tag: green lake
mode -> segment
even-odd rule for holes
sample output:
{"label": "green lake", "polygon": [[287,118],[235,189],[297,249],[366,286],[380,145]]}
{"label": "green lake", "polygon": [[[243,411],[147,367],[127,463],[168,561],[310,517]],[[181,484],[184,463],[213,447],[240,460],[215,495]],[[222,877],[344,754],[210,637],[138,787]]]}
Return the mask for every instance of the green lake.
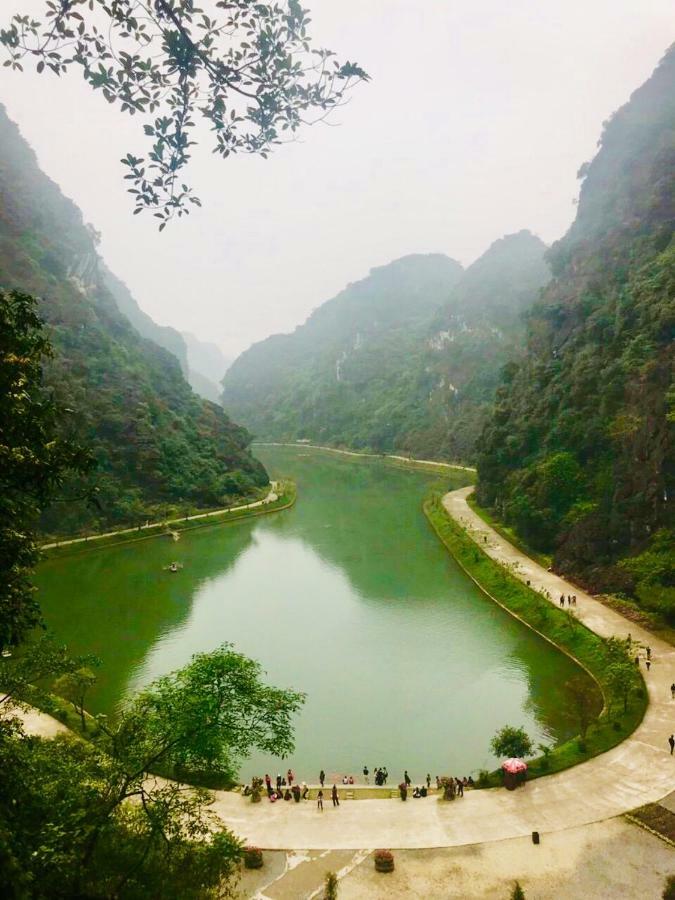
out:
{"label": "green lake", "polygon": [[[436,774],[467,775],[494,764],[488,741],[503,724],[523,725],[535,742],[559,742],[577,731],[565,708],[564,682],[580,669],[486,598],[451,558],[422,515],[421,501],[431,486],[456,487],[466,482],[461,474],[442,476],[401,468],[382,460],[360,460],[308,449],[261,447],[255,449],[273,477],[291,477],[298,485],[298,501],[292,509],[228,525],[207,527],[184,533],[177,544],[164,537],[47,560],[39,568],[36,580],[47,626],[75,652],[92,652],[102,659],[98,682],[87,703],[92,711],[111,713],[124,694],[187,662],[191,655],[226,642],[261,662],[271,682],[307,692],[307,703],[297,721],[296,752],[284,763],[260,755],[242,762],[241,775],[282,771],[290,764],[300,779],[315,781],[322,766],[330,777],[386,765],[395,785],[406,767],[414,781]],[[175,575],[163,570],[175,558],[185,567]]]}

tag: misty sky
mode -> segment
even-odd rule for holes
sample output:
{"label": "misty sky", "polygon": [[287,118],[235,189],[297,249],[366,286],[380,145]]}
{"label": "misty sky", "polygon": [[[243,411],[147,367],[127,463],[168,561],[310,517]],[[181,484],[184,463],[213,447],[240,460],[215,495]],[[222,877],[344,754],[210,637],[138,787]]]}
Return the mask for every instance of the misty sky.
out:
{"label": "misty sky", "polygon": [[[647,78],[675,36],[675,5],[670,0],[330,0],[304,0],[312,12],[314,42],[362,64],[373,82],[357,87],[348,106],[336,111],[333,128],[321,124],[303,132],[301,141],[281,147],[268,161],[237,156],[224,161],[210,153],[211,147],[196,148],[189,178],[205,205],[186,220],[174,221],[160,236],[151,215],[132,216],[131,198],[125,193],[120,156],[146,150],[139,119],[121,115],[73,74],[65,79],[0,71],[0,98],[37,153],[41,165],[103,235],[101,251],[112,270],[128,284],[141,306],[157,321],[217,342],[229,356],[273,332],[292,330],[312,309],[375,266],[412,252],[443,252],[468,265],[501,235],[528,227],[548,243],[561,236],[573,217],[579,165],[593,155],[603,122]],[[2,0],[0,17],[45,6],[38,0]]]}

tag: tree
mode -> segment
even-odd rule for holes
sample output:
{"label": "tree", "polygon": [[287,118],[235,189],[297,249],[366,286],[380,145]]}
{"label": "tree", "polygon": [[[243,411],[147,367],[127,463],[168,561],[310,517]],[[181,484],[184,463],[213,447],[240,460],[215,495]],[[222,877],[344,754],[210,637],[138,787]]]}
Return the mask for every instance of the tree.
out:
{"label": "tree", "polygon": [[568,697],[569,703],[576,717],[579,725],[581,739],[585,739],[590,724],[596,717],[596,709],[593,697],[589,692],[586,680],[580,676],[574,676],[565,683],[565,687]]}
{"label": "tree", "polygon": [[521,728],[507,725],[500,729],[491,740],[491,748],[494,754],[499,758],[524,757],[532,753],[533,746],[532,741],[522,727]]}
{"label": "tree", "polygon": [[209,792],[152,776],[154,772],[188,767],[233,775],[237,755],[256,749],[282,755],[293,748],[291,719],[304,700],[300,694],[262,684],[260,665],[226,647],[195,657],[184,669],[158,680],[124,706],[113,724],[99,717],[99,736],[94,744],[66,736],[48,742],[24,737],[8,720],[0,719],[0,767],[4,773],[0,790],[0,859],[3,834],[11,835],[7,856],[31,875],[35,897],[202,897],[233,875],[243,847],[210,810]]}
{"label": "tree", "polygon": [[151,208],[164,227],[173,214],[184,215],[200,200],[178,178],[190,159],[198,114],[205,119],[215,138],[214,151],[223,157],[242,152],[265,156],[287,136],[292,137],[302,125],[322,118],[343,101],[350,86],[369,77],[356,63],[335,61],[332,51],[312,48],[308,32],[309,16],[297,0],[234,0],[212,4],[208,14],[187,0],[49,0],[40,19],[17,13],[0,35],[8,55],[5,65],[22,72],[25,61],[35,62],[38,73],[50,71],[59,76],[77,67],[90,86],[130,115],[138,114],[151,147],[145,156],[128,155],[122,160],[135,202],[135,212]]}
{"label": "tree", "polygon": [[68,439],[59,436],[57,421],[67,419],[66,411],[59,408],[42,386],[42,364],[52,353],[36,310],[36,301],[28,295],[15,291],[0,292],[0,478],[0,649],[16,645],[39,621],[39,614],[29,574],[39,558],[33,529],[39,512],[57,493],[69,473],[90,471],[94,464],[89,453]]}
{"label": "tree", "polygon": [[623,708],[624,714],[627,710],[630,691],[634,683],[635,673],[631,664],[626,660],[621,660],[610,664],[607,668],[606,673],[606,679],[612,694],[619,696],[623,699]]}
{"label": "tree", "polygon": [[81,667],[74,671],[60,676],[54,684],[54,691],[71,702],[75,710],[80,715],[82,731],[87,731],[84,706],[86,694],[96,681],[96,675],[89,667]]}
{"label": "tree", "polygon": [[337,900],[338,896],[338,876],[333,872],[328,872],[325,877],[325,889],[324,896],[325,900]]}

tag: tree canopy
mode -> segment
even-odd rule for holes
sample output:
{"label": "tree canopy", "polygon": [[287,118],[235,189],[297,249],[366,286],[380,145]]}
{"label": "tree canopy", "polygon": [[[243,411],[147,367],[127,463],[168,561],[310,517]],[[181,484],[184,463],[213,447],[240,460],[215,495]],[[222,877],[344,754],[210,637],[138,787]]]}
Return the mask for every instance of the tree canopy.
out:
{"label": "tree canopy", "polygon": [[313,47],[308,31],[309,15],[297,0],[212,0],[203,5],[184,0],[44,0],[44,15],[39,18],[17,13],[0,32],[0,41],[8,51],[4,65],[20,72],[28,61],[35,64],[38,72],[51,72],[59,76],[78,68],[89,85],[122,111],[140,117],[151,148],[140,157],[130,153],[122,160],[135,202],[135,212],[150,208],[161,221],[160,230],[174,214],[184,216],[199,199],[182,180],[195,140],[198,116],[204,119],[214,136],[214,152],[225,158],[235,153],[266,154],[305,124],[319,120],[344,101],[348,88],[369,77],[356,63],[336,61],[333,51]]}
{"label": "tree canopy", "polygon": [[56,494],[69,473],[90,471],[93,463],[88,452],[58,433],[57,424],[68,413],[58,407],[42,384],[42,365],[51,354],[51,347],[43,332],[34,298],[16,291],[7,293],[0,291],[0,395],[3,399],[0,405],[0,573],[0,647],[17,644],[38,621],[38,610],[32,596],[29,574],[37,559],[37,550],[32,532],[40,509]]}
{"label": "tree canopy", "polygon": [[495,734],[491,741],[491,748],[495,755],[500,758],[515,757],[523,757],[529,755],[533,749],[533,745],[530,738],[522,727],[518,727],[506,725]]}

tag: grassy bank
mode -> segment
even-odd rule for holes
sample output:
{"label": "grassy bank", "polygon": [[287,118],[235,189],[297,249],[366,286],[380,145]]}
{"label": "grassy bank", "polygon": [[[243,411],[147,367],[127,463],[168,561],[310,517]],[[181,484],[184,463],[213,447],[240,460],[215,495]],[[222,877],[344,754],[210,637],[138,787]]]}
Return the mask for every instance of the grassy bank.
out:
{"label": "grassy bank", "polygon": [[77,543],[48,548],[43,550],[44,557],[49,558],[86,552],[93,549],[97,549],[146,540],[158,537],[170,537],[172,532],[181,532],[218,525],[229,524],[289,508],[295,503],[297,492],[295,483],[288,479],[278,482],[278,499],[259,507],[248,509],[216,511],[202,519],[174,519],[132,532],[101,537],[93,536],[88,540]]}
{"label": "grassy bank", "polygon": [[515,530],[494,518],[488,510],[480,506],[477,502],[474,493],[466,501],[471,508],[482,520],[513,545],[534,560],[547,569],[551,566],[552,560],[551,556],[534,550],[525,543]]}
{"label": "grassy bank", "polygon": [[[508,570],[491,559],[447,513],[438,494],[431,494],[424,503],[424,512],[439,538],[460,565],[488,596],[530,628],[578,662],[597,683],[604,697],[604,710],[589,728],[584,741],[578,736],[559,745],[528,763],[528,778],[534,778],[566,769],[612,748],[629,736],[641,722],[647,706],[647,695],[644,683],[638,670],[628,666],[631,676],[627,709],[624,713],[624,696],[619,694],[608,678],[608,668],[617,661],[616,652],[607,641],[588,629],[569,611],[560,609],[518,579]],[[502,782],[499,770],[483,780],[481,786],[496,786]]]}

